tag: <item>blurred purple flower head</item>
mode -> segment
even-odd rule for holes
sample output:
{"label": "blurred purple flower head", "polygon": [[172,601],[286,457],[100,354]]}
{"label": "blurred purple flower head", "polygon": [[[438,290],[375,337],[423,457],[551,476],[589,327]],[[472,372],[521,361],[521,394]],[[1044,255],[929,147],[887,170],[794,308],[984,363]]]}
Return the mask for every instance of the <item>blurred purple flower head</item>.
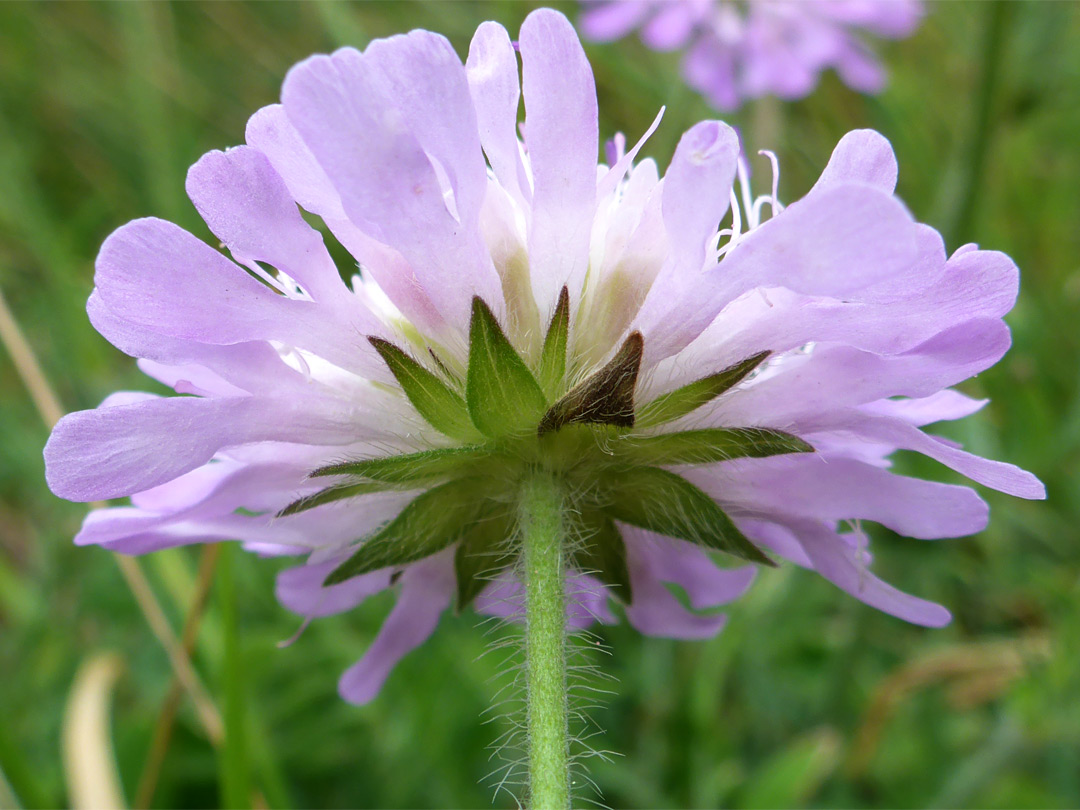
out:
{"label": "blurred purple flower head", "polygon": [[923,16],[920,0],[707,0],[585,0],[580,25],[587,39],[604,42],[618,39],[638,28],[644,44],[657,51],[685,50],[683,73],[686,81],[720,111],[732,111],[748,100],[771,94],[790,101],[810,94],[823,71],[833,67],[848,86],[863,93],[878,93],[885,85],[885,73],[858,33],[893,39],[909,37]]}
{"label": "blurred purple flower head", "polygon": [[[513,559],[513,485],[523,466],[544,466],[567,484],[576,545],[568,551],[571,626],[617,621],[615,604],[642,633],[682,638],[711,637],[725,622],[713,609],[744,592],[754,567],[719,567],[706,546],[762,561],[760,548],[817,572],[864,602],[914,623],[937,626],[950,620],[946,609],[898,591],[871,575],[862,520],[920,539],[967,536],[987,525],[987,505],[968,487],[912,479],[891,473],[888,456],[898,448],[920,452],[987,486],[1030,499],[1045,496],[1036,478],[1008,464],[978,458],[920,428],[971,414],[983,405],[950,388],[996,363],[1010,345],[1003,317],[1017,296],[1018,271],[1006,255],[967,245],[948,258],[939,234],[915,221],[893,194],[897,167],[888,141],[870,130],[845,135],[813,190],[785,209],[773,193],[753,198],[734,130],[713,120],[686,131],[662,179],[656,163],[617,136],[600,166],[597,102],[592,72],[570,23],[556,11],[538,10],[521,27],[518,57],[506,31],[494,22],[479,26],[464,66],[446,39],[423,30],[308,59],[289,71],[281,100],[251,116],[246,145],[205,155],[189,172],[186,191],[226,254],[165,220],[138,219],[113,232],[100,251],[88,312],[94,328],[180,397],[123,391],[58,423],[45,450],[48,483],[56,494],[78,502],[131,496],[132,504],[90,513],[75,541],[133,555],[193,543],[237,540],[259,555],[308,555],[277,579],[279,601],[306,618],[338,613],[387,588],[397,590],[397,603],[364,658],[342,677],[341,694],[355,703],[372,699],[397,660],[428,637],[454,599],[491,615],[513,616],[521,591]],[[315,217],[358,264],[344,283]],[[518,136],[519,97],[525,104],[524,143]],[[684,589],[689,608],[668,591],[669,583]]]}

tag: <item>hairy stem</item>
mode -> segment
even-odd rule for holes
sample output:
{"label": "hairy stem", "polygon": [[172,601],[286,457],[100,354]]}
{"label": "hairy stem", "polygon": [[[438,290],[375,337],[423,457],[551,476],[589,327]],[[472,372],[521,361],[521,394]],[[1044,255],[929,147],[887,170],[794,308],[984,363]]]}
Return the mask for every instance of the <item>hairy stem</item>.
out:
{"label": "hairy stem", "polygon": [[569,807],[569,758],[566,677],[566,610],[564,557],[563,494],[557,482],[548,474],[539,472],[525,482],[521,494],[519,517],[523,547],[524,578],[526,587],[526,659],[527,711],[530,805],[534,810],[560,810]]}

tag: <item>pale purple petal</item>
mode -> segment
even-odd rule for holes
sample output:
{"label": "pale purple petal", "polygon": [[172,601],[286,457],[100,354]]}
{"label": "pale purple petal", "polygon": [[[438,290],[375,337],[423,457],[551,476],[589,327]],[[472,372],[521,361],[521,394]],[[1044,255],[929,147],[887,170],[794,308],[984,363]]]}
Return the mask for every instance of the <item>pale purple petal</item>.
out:
{"label": "pale purple petal", "polygon": [[407,567],[400,577],[401,590],[395,605],[374,641],[361,660],[348,669],[339,680],[339,693],[347,702],[364,705],[377,695],[390,672],[402,657],[425,641],[434,631],[444,610],[449,606],[455,587],[452,549],[427,558]]}
{"label": "pale purple petal", "polygon": [[728,112],[736,109],[741,101],[736,81],[736,56],[732,49],[726,48],[713,37],[706,35],[697,38],[687,52],[682,64],[683,73],[689,85],[705,95],[709,102],[720,111]]}
{"label": "pale purple petal", "polygon": [[179,394],[192,394],[200,396],[222,396],[226,397],[245,396],[249,392],[230,383],[215,372],[202,365],[196,364],[166,365],[153,360],[139,359],[136,364],[141,372],[169,387]]}
{"label": "pale purple petal", "polygon": [[715,418],[730,424],[760,424],[789,421],[803,415],[819,413],[833,408],[859,405],[892,396],[925,397],[965,380],[993,365],[1003,356],[1010,343],[1009,331],[1001,320],[979,319],[957,325],[903,354],[884,356],[837,345],[818,347],[808,356],[790,356],[783,359],[775,374],[749,385],[736,396],[720,399],[712,409]]}
{"label": "pale purple petal", "polygon": [[978,400],[951,389],[946,389],[930,396],[914,399],[896,399],[880,400],[860,406],[860,410],[871,414],[895,417],[918,427],[941,421],[949,421],[959,419],[972,415],[984,407],[990,401],[986,399]]}
{"label": "pale purple petal", "polygon": [[488,21],[479,26],[472,40],[466,64],[466,71],[476,113],[481,144],[494,173],[503,188],[522,201],[527,201],[531,194],[522,163],[517,135],[517,119],[520,97],[517,56],[506,31],[499,23]]}
{"label": "pale purple petal", "polygon": [[321,400],[298,401],[288,398],[231,397],[227,398],[173,397],[72,413],[60,420],[45,447],[46,479],[53,493],[73,501],[92,501],[121,497],[162,484],[207,462],[222,447],[252,442],[276,440],[343,446],[362,438],[364,428],[356,422],[362,411],[341,402],[325,401],[317,412],[310,407]]}
{"label": "pale purple petal", "polygon": [[172,337],[214,344],[229,344],[255,340],[275,339],[310,350],[343,367],[367,376],[378,371],[381,363],[361,332],[342,336],[339,325],[326,319],[326,309],[311,301],[288,299],[251,277],[247,272],[178,226],[163,220],[147,218],[130,222],[110,235],[103,245],[96,263],[95,284],[103,302],[117,317]]}
{"label": "pale purple petal", "polygon": [[663,181],[662,212],[669,243],[670,266],[683,278],[693,278],[704,267],[708,242],[715,234],[722,219],[727,212],[740,149],[737,133],[730,127],[720,121],[704,121],[689,129],[681,138]]}
{"label": "pale purple petal", "polygon": [[900,419],[866,414],[852,409],[800,420],[795,427],[798,434],[813,442],[814,435],[820,433],[851,435],[856,443],[864,437],[873,442],[889,444],[896,448],[915,451],[934,459],[976,482],[1017,497],[1032,499],[1044,499],[1046,495],[1045,487],[1034,475],[1011,464],[982,458],[958,449]]}
{"label": "pale purple petal", "polygon": [[118,317],[106,305],[96,289],[88,299],[87,310],[91,325],[112,344],[129,356],[151,360],[164,365],[180,366],[190,364],[203,366],[231,384],[251,393],[280,393],[289,388],[311,387],[311,382],[300,373],[286,364],[279,353],[265,341],[252,341],[223,345],[209,344],[162,335],[145,326],[135,324]]}
{"label": "pale purple petal", "polygon": [[636,2],[625,2],[625,0],[613,0],[609,2],[589,2],[580,20],[581,29],[587,38],[602,42],[612,41],[621,38],[638,26],[649,15],[651,5],[643,0]]}
{"label": "pale purple petal", "polygon": [[[463,208],[461,221],[449,210],[436,169],[409,124],[409,117],[400,110],[380,66],[388,57],[386,51],[403,45],[380,46],[375,64],[353,49],[341,49],[332,56],[313,56],[290,70],[281,93],[288,117],[337,189],[345,212],[357,227],[402,254],[441,313],[452,323],[462,326],[468,323],[472,296],[479,295],[498,311],[502,298],[497,274],[483,248],[471,209]],[[463,203],[472,204],[471,182],[468,167],[442,166],[447,175],[453,167],[458,173],[450,183],[464,183]],[[445,142],[438,141],[448,162],[458,159]],[[465,116],[473,116],[471,101]],[[482,162],[478,145],[476,159]]]}
{"label": "pale purple petal", "polygon": [[658,51],[670,51],[684,46],[689,39],[698,21],[698,17],[690,3],[678,3],[668,2],[660,5],[659,10],[642,28],[641,35],[642,41],[649,47]]}
{"label": "pale purple petal", "polygon": [[646,341],[646,364],[654,363],[681,350],[699,335],[727,304],[754,287],[783,286],[800,293],[858,299],[861,290],[913,264],[918,254],[917,230],[908,213],[899,202],[879,190],[863,185],[844,185],[822,190],[792,205],[744,237],[716,268],[704,274],[700,282],[679,293],[667,308],[667,316],[659,317],[655,308],[641,316],[652,342]]}
{"label": "pale purple petal", "polygon": [[[727,211],[739,152],[738,136],[733,130],[722,122],[707,121],[695,125],[681,139],[663,182],[662,201],[663,222],[667,234],[668,258],[634,323],[645,337],[646,354],[651,358],[659,358],[679,349],[695,336],[687,333],[698,323],[702,329],[708,323],[704,319],[696,320],[687,329],[671,323],[672,310],[699,292],[709,242]],[[681,345],[664,343],[674,330]]]}
{"label": "pale purple petal", "polygon": [[917,230],[909,212],[891,195],[864,185],[838,185],[820,190],[793,204],[740,241],[709,279],[716,287],[708,290],[725,303],[747,290],[760,286],[784,286],[796,292],[841,297],[857,297],[862,290],[914,263],[918,255]]}
{"label": "pale purple petal", "polygon": [[864,129],[851,131],[842,137],[835,148],[827,165],[813,189],[822,189],[835,185],[852,182],[868,183],[890,194],[895,190],[898,171],[895,155],[889,141],[875,130]]}
{"label": "pale purple petal", "polygon": [[726,462],[707,468],[685,471],[685,475],[730,508],[750,512],[750,516],[771,514],[827,520],[863,519],[878,522],[900,534],[919,539],[932,539],[967,536],[979,532],[987,525],[988,509],[984,501],[970,488],[904,477],[864,463],[842,458],[825,458],[817,454]]}
{"label": "pale purple petal", "polygon": [[756,574],[756,568],[752,566],[725,569],[718,567],[701,547],[684,541],[622,526],[622,531],[626,544],[634,546],[634,554],[639,563],[648,568],[657,579],[676,584],[683,588],[693,608],[701,610],[729,603],[740,596],[748,589]]}
{"label": "pale purple petal", "polygon": [[854,90],[868,94],[876,94],[881,92],[887,84],[887,77],[884,69],[870,51],[864,45],[850,39],[840,51],[835,66],[838,73],[843,82]]}
{"label": "pale purple petal", "polygon": [[641,552],[641,544],[629,542],[627,546],[627,560],[633,593],[633,602],[625,610],[628,621],[640,632],[646,635],[690,640],[712,638],[726,625],[727,615],[715,613],[699,614],[686,609],[667,588]]}
{"label": "pale purple petal", "polygon": [[909,622],[930,627],[942,627],[951,621],[951,614],[942,606],[904,593],[882,581],[866,569],[866,563],[860,560],[859,552],[827,525],[813,521],[790,521],[787,525],[808,556],[813,568],[825,578],[864,603]]}
{"label": "pale purple petal", "polygon": [[261,108],[249,119],[246,131],[246,141],[265,155],[288,188],[290,196],[305,209],[326,219],[343,220],[345,216],[337,190],[289,120],[283,106],[278,103]]}
{"label": "pale purple petal", "polygon": [[406,128],[427,154],[446,173],[453,192],[453,204],[458,218],[466,229],[475,229],[486,186],[486,172],[475,112],[465,69],[446,37],[423,30],[415,30],[407,34],[373,41],[364,52],[364,62],[377,78],[379,93],[392,100]]}
{"label": "pale purple petal", "polygon": [[[616,621],[609,604],[610,596],[606,587],[596,577],[570,569],[566,576],[565,585],[568,630],[583,629],[596,622],[611,624]],[[525,621],[525,590],[517,573],[510,567],[498,573],[476,598],[475,608],[479,613],[517,622]]]}
{"label": "pale purple petal", "polygon": [[574,305],[587,271],[591,225],[596,205],[596,169],[599,150],[598,111],[593,73],[573,28],[563,15],[547,8],[531,12],[520,29],[522,84],[526,113],[526,140],[533,177],[532,215],[529,232],[529,253],[534,295],[543,318],[552,310],[562,287],[567,284]]}
{"label": "pale purple petal", "polygon": [[[189,169],[186,186],[188,194],[211,230],[228,248],[238,262],[248,265],[258,261],[268,263],[297,281],[316,301],[343,306],[349,301],[348,294],[320,234],[304,221],[291,194],[264,154],[251,147],[239,146],[225,152],[213,151],[206,154]],[[358,310],[355,328],[369,332],[374,329],[374,321],[369,313],[365,319]],[[352,308],[360,310],[356,301],[352,299]]]}
{"label": "pale purple petal", "polygon": [[335,585],[323,587],[326,577],[344,560],[339,559],[316,564],[308,564],[284,570],[278,574],[275,587],[275,596],[282,605],[293,612],[306,617],[322,617],[341,613],[352,609],[369,597],[391,586],[392,569],[383,569],[355,577]]}

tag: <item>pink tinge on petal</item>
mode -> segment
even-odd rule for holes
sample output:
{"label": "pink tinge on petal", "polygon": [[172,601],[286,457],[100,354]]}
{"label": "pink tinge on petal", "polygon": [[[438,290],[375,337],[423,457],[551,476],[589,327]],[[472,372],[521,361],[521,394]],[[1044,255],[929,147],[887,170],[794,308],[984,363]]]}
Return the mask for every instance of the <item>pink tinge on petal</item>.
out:
{"label": "pink tinge on petal", "polygon": [[951,621],[950,612],[940,605],[903,593],[870,573],[859,556],[860,552],[828,525],[814,521],[787,521],[786,527],[805,551],[813,568],[826,579],[866,604],[911,623],[931,627],[942,627]]}
{"label": "pink tinge on petal", "polygon": [[742,459],[686,471],[685,476],[714,497],[734,515],[803,517],[829,521],[862,519],[878,522],[900,534],[919,539],[934,539],[972,535],[984,529],[988,521],[988,506],[971,488],[905,477],[865,463],[845,458],[826,458],[816,453],[758,459]]}
{"label": "pink tinge on petal", "polygon": [[324,579],[345,559],[341,556],[335,560],[314,564],[308,564],[283,570],[277,576],[275,587],[275,596],[282,605],[291,611],[305,617],[321,617],[338,614],[352,609],[369,597],[390,587],[393,570],[389,569],[374,571],[331,586],[323,586]]}
{"label": "pink tinge on petal", "polygon": [[864,129],[849,132],[838,142],[827,165],[811,192],[844,183],[866,183],[891,194],[895,189],[898,171],[896,158],[890,143],[884,136],[874,130]]}
{"label": "pink tinge on petal", "polygon": [[400,578],[401,590],[395,605],[374,641],[361,660],[348,669],[339,680],[339,693],[346,701],[359,705],[369,702],[377,695],[390,672],[402,657],[425,641],[434,631],[443,612],[449,605],[455,589],[453,550],[449,549],[406,567]]}
{"label": "pink tinge on petal", "polygon": [[542,319],[547,317],[553,309],[562,286],[568,285],[572,306],[577,302],[588,265],[589,246],[596,202],[596,171],[599,147],[598,106],[592,71],[574,29],[563,15],[549,9],[537,9],[527,17],[520,30],[520,51],[522,62],[522,84],[526,113],[526,141],[533,178],[532,210],[529,231],[529,253],[533,289]]}

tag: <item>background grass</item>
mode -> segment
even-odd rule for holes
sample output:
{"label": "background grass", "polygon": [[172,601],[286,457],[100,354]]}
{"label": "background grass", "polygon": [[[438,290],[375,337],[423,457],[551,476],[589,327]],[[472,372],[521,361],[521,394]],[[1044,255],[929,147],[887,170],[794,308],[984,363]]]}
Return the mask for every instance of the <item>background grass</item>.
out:
{"label": "background grass", "polygon": [[[951,607],[957,620],[944,631],[918,629],[864,607],[811,574],[789,568],[764,572],[748,596],[730,608],[730,627],[712,642],[688,643],[642,638],[623,625],[600,631],[611,651],[599,664],[617,678],[611,699],[592,715],[606,732],[599,745],[622,754],[591,773],[610,806],[1069,807],[1080,805],[1080,543],[1080,379],[1080,4],[936,3],[915,37],[883,48],[893,81],[880,98],[858,97],[829,75],[810,99],[783,107],[780,121],[762,128],[768,113],[751,107],[729,118],[749,136],[773,128],[782,165],[781,196],[790,201],[806,191],[845,130],[873,125],[893,140],[901,166],[899,193],[918,218],[943,230],[952,249],[969,240],[1010,253],[1023,270],[1021,300],[1009,319],[1016,345],[1003,362],[964,387],[993,401],[981,414],[942,431],[980,453],[1031,468],[1049,485],[1047,503],[1026,503],[988,492],[993,524],[977,538],[929,544],[878,534],[875,569],[893,583]],[[523,3],[224,3],[7,3],[0,5],[0,286],[67,408],[90,408],[116,388],[158,389],[91,329],[84,312],[97,248],[111,229],[136,216],[157,215],[209,236],[183,192],[184,172],[204,151],[240,142],[248,114],[276,99],[287,68],[309,54],[420,26],[445,32],[463,55],[477,22],[494,17],[514,31],[532,5]],[[432,640],[401,663],[374,704],[351,708],[335,696],[336,676],[366,649],[392,601],[384,594],[346,616],[317,621],[289,650],[275,648],[299,623],[273,601],[273,576],[283,564],[234,553],[212,600],[198,639],[194,663],[246,744],[228,747],[226,773],[185,700],[154,804],[209,808],[250,795],[269,806],[484,806],[490,804],[488,746],[503,729],[481,721],[497,666],[476,616],[446,617]],[[59,743],[67,696],[79,665],[106,650],[124,662],[111,713],[117,764],[129,801],[139,779],[155,715],[168,688],[171,669],[107,553],[70,544],[86,508],[57,500],[44,487],[41,448],[47,435],[8,358],[0,357],[0,803],[58,807],[69,802]],[[629,42],[589,47],[601,96],[602,133],[638,137],[663,103],[668,117],[645,151],[666,163],[682,130],[712,113],[678,81],[676,59]],[[197,549],[154,554],[143,566],[177,628],[195,589]],[[921,474],[954,480],[936,466],[904,461]],[[984,93],[987,64],[997,67],[996,83]]]}

